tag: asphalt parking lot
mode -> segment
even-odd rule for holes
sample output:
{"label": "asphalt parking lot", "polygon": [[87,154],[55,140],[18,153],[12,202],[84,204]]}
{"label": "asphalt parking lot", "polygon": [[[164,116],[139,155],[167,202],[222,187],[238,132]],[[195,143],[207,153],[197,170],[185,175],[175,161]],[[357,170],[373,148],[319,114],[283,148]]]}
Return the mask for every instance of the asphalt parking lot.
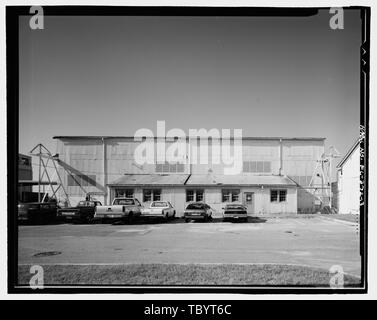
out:
{"label": "asphalt parking lot", "polygon": [[67,224],[32,226],[19,226],[19,264],[122,264],[145,263],[213,263],[217,264],[228,263],[238,264],[260,263],[295,264],[328,269],[334,265],[342,265],[344,272],[360,277],[361,263],[359,252],[359,243],[358,226],[354,223],[328,219],[319,216],[311,218],[265,218],[249,217],[249,223],[235,223],[222,221],[185,223],[180,219],[166,223],[157,221],[151,222],[141,222],[130,225],[91,224],[87,225],[77,225]]}

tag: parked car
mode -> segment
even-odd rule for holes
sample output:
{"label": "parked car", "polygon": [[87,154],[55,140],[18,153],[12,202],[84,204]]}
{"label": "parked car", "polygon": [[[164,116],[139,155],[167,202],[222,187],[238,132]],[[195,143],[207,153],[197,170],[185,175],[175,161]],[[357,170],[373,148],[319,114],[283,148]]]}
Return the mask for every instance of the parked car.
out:
{"label": "parked car", "polygon": [[189,222],[191,219],[194,220],[202,220],[207,221],[212,219],[212,211],[211,207],[207,204],[202,202],[194,202],[189,204],[188,204],[184,212],[184,216],[185,222]]}
{"label": "parked car", "polygon": [[223,209],[223,221],[227,220],[228,219],[238,219],[246,222],[248,218],[247,217],[247,209],[244,205],[240,204],[230,203],[232,204],[226,204],[224,208]]}
{"label": "parked car", "polygon": [[128,198],[120,197],[114,199],[111,206],[95,206],[95,212],[93,220],[99,220],[103,221],[110,220],[121,220],[130,223],[136,218],[140,217],[141,213],[141,209],[142,207],[138,199],[134,198]]}
{"label": "parked car", "polygon": [[76,207],[61,208],[57,210],[57,219],[64,221],[84,222],[89,223],[93,219],[95,212],[95,208],[102,205],[100,201],[88,201],[84,200],[79,202]]}
{"label": "parked car", "polygon": [[149,206],[148,208],[143,208],[141,211],[141,217],[151,217],[164,218],[165,220],[174,219],[176,212],[173,206],[172,205],[169,201],[152,201]]}
{"label": "parked car", "polygon": [[49,202],[42,202],[20,203],[18,205],[18,222],[41,223],[46,223],[55,221],[58,207],[57,203],[54,201]]}

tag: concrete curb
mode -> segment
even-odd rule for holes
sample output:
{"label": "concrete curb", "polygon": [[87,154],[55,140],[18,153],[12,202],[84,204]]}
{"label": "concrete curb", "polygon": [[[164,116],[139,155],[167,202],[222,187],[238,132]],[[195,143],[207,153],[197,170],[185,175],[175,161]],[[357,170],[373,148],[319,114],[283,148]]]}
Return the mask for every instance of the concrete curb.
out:
{"label": "concrete curb", "polygon": [[319,216],[321,219],[331,221],[339,222],[344,224],[353,226],[358,225],[359,225],[359,222],[353,222],[339,219],[326,217],[324,216]]}

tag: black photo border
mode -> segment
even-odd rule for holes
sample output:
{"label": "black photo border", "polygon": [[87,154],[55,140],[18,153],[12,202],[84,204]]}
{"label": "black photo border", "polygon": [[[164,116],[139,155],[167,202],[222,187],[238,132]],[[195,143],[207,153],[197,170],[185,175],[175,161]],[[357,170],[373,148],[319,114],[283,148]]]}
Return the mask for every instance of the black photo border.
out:
{"label": "black photo border", "polygon": [[[6,55],[7,131],[7,182],[8,196],[7,200],[8,238],[8,293],[35,293],[40,294],[55,293],[219,293],[268,294],[352,294],[368,293],[367,275],[368,217],[368,171],[369,139],[369,110],[370,28],[370,7],[354,6],[342,8],[346,10],[360,10],[360,16],[362,29],[360,53],[360,147],[363,155],[360,159],[360,176],[361,194],[360,219],[361,287],[338,289],[301,286],[226,286],[162,286],[86,285],[71,286],[63,285],[46,286],[41,290],[33,290],[29,287],[17,285],[18,281],[18,238],[17,209],[18,166],[19,116],[19,16],[30,16],[30,6],[6,6]],[[316,14],[318,10],[325,9],[329,11],[330,7],[314,7],[310,8],[290,7],[191,7],[150,7],[108,6],[43,6],[44,15],[68,16],[231,16],[240,17],[263,16],[308,16]]]}

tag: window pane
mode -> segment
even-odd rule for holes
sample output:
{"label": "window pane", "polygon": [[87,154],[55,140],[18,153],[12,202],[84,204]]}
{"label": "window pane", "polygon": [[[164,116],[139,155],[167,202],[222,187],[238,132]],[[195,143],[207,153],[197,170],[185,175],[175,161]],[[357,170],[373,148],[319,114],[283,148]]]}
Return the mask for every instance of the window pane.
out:
{"label": "window pane", "polygon": [[152,200],[152,191],[148,189],[144,190],[143,191],[143,202],[148,202]]}
{"label": "window pane", "polygon": [[167,163],[166,162],[163,166],[163,172],[169,172],[169,164]]}
{"label": "window pane", "polygon": [[261,161],[257,161],[257,172],[261,173],[262,171],[263,173],[263,162]]}
{"label": "window pane", "polygon": [[230,194],[229,190],[222,190],[222,202],[230,202]]}
{"label": "window pane", "polygon": [[243,164],[243,172],[250,172],[250,163],[248,161],[244,161]]}
{"label": "window pane", "polygon": [[285,202],[286,200],[286,190],[280,190],[279,193],[279,201],[281,202]]}
{"label": "window pane", "polygon": [[194,201],[194,190],[186,190],[186,202],[189,202]]}
{"label": "window pane", "polygon": [[161,190],[159,189],[155,189],[157,190],[153,190],[153,200],[156,201],[160,201],[161,199]]}
{"label": "window pane", "polygon": [[271,190],[270,201],[273,202],[277,202],[278,194],[277,190]]}
{"label": "window pane", "polygon": [[204,197],[204,191],[202,190],[196,190],[196,201],[203,201]]}
{"label": "window pane", "polygon": [[169,164],[169,172],[174,173],[175,173],[177,169],[177,165],[175,164]]}
{"label": "window pane", "polygon": [[156,172],[160,173],[163,172],[163,165],[161,164],[156,164],[156,169],[155,167]]}
{"label": "window pane", "polygon": [[184,172],[184,164],[177,164],[177,172]]}
{"label": "window pane", "polygon": [[231,194],[232,198],[232,202],[236,202],[239,201],[239,195],[240,191],[238,190],[232,190]]}
{"label": "window pane", "polygon": [[132,189],[126,189],[126,193],[125,191],[126,197],[131,198],[133,198],[134,194],[134,190]]}

